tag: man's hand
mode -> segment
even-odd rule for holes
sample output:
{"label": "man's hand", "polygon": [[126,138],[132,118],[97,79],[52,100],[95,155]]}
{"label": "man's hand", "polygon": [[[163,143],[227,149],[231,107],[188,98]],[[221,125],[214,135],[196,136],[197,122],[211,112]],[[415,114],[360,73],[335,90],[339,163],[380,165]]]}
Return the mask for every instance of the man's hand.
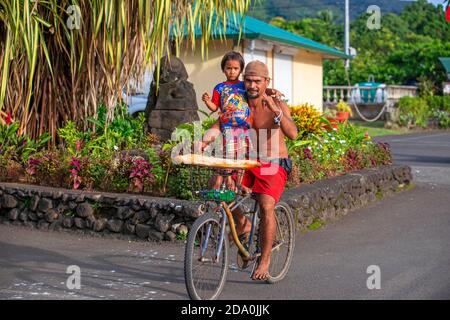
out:
{"label": "man's hand", "polygon": [[263,102],[271,111],[277,115],[281,112],[281,110],[276,104],[274,100],[270,95],[269,97],[266,93],[262,95],[263,101]]}
{"label": "man's hand", "polygon": [[273,88],[267,88],[266,90],[266,94],[276,99],[283,99],[281,98],[286,96],[279,91]]}

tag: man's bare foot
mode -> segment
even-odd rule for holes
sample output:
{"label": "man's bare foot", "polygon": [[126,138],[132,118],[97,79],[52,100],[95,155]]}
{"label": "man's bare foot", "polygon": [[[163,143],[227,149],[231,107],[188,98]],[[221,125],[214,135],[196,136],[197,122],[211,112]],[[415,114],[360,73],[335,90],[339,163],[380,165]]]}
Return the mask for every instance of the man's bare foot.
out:
{"label": "man's bare foot", "polygon": [[269,269],[270,261],[266,260],[261,260],[257,268],[254,272],[252,276],[252,279],[255,280],[265,280],[269,279],[270,275],[269,274]]}

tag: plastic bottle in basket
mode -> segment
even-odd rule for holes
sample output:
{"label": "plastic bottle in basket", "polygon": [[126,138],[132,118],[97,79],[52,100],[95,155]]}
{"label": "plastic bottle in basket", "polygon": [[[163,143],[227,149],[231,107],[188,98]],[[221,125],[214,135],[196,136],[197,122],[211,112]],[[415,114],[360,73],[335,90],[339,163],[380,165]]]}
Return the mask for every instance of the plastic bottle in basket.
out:
{"label": "plastic bottle in basket", "polygon": [[236,194],[234,191],[230,190],[209,190],[205,195],[206,198],[210,200],[221,201],[230,202],[234,200],[236,196]]}

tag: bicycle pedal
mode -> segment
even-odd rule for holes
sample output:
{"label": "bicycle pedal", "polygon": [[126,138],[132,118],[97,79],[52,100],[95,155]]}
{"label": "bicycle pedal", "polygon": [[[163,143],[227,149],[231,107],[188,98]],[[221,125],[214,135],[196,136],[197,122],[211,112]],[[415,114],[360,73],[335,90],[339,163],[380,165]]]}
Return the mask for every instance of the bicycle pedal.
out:
{"label": "bicycle pedal", "polygon": [[244,270],[248,268],[250,264],[251,261],[249,259],[245,259],[240,252],[239,250],[237,253],[237,256],[236,263],[239,269]]}

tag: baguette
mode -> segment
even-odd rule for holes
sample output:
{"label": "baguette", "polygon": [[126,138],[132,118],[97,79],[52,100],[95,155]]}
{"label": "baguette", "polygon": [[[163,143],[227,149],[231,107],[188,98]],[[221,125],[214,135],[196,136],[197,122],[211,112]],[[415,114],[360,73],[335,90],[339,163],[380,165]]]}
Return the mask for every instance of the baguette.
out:
{"label": "baguette", "polygon": [[232,169],[249,169],[258,167],[262,164],[254,160],[236,160],[220,158],[205,156],[197,154],[187,154],[189,155],[178,156],[173,159],[176,164],[184,164],[189,165],[209,167],[213,168]]}

